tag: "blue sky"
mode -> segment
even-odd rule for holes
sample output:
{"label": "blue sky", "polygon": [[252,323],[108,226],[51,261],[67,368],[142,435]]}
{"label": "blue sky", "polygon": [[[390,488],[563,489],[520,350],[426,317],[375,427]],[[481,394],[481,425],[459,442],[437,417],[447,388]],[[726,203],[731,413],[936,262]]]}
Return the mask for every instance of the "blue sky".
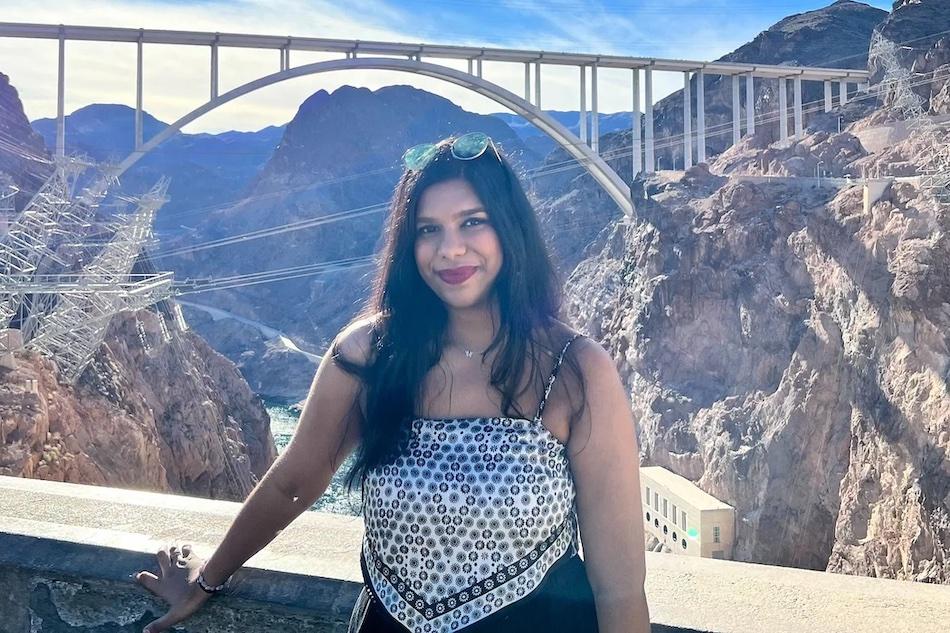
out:
{"label": "blue sky", "polygon": [[[352,0],[122,0],[0,0],[4,21],[176,29],[436,43],[711,60],[737,48],[785,16],[827,6],[830,1],[682,0],[619,1],[615,0]],[[501,110],[494,102],[436,80],[380,71],[348,71],[294,80],[251,94],[212,113],[189,126],[186,131],[249,130],[289,120],[304,97],[322,88],[330,91],[343,84],[377,87],[396,83],[409,84],[440,94],[472,111],[489,112]],[[200,105],[207,98],[208,51],[191,47],[146,46],[145,59],[145,109],[168,122]],[[70,42],[67,48],[67,113],[91,102],[134,103],[134,45]],[[0,38],[0,72],[7,73],[20,92],[30,119],[55,115],[56,43]],[[221,53],[221,92],[277,69],[276,51],[225,51]],[[546,109],[577,109],[576,69],[545,67],[542,71],[542,107]],[[605,69],[600,74],[600,111],[630,110],[629,73]],[[484,77],[520,94],[523,86],[523,69],[513,64],[485,64]],[[657,99],[681,85],[681,77],[657,74]],[[290,61],[295,64],[329,58],[315,54],[295,53]],[[869,2],[888,11],[890,2]]]}

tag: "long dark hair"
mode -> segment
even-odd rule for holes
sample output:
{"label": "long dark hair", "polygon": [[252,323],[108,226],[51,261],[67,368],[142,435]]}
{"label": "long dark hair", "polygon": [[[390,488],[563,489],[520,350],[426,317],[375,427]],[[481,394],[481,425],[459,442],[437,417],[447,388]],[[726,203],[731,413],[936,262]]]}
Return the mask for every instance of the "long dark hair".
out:
{"label": "long dark hair", "polygon": [[[534,209],[510,163],[497,145],[498,158],[490,147],[476,160],[457,160],[449,150],[454,137],[440,142],[436,156],[420,171],[405,171],[396,186],[386,233],[386,240],[370,300],[357,318],[373,317],[371,357],[364,366],[344,357],[334,345],[328,353],[341,368],[361,378],[366,394],[366,414],[354,463],[346,478],[348,488],[363,480],[372,468],[392,461],[404,449],[410,421],[416,416],[416,405],[421,402],[423,379],[442,356],[443,337],[448,323],[448,312],[442,300],[430,289],[418,271],[414,253],[419,199],[429,186],[452,179],[463,178],[477,194],[500,241],[504,261],[492,288],[500,319],[495,336],[486,352],[499,349],[491,368],[491,385],[502,394],[502,416],[532,417],[517,406],[516,399],[531,388],[541,398],[546,377],[538,349],[556,354],[566,339],[556,340],[555,330],[561,307],[560,285],[544,241]],[[579,404],[571,411],[571,423],[583,410],[585,399],[582,375],[576,361],[568,354],[563,365],[571,370],[580,388]],[[528,381],[524,380],[526,366],[530,370]]]}

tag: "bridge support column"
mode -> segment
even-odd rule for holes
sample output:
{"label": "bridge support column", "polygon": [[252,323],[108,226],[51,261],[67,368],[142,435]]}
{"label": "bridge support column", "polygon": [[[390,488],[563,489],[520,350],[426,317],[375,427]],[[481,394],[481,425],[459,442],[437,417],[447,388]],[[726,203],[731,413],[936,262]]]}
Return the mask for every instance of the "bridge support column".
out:
{"label": "bridge support column", "polygon": [[639,69],[632,69],[632,123],[631,134],[632,156],[632,175],[634,179],[642,172],[642,150],[641,127],[640,98],[640,73]]}
{"label": "bridge support column", "polygon": [[483,71],[482,64],[483,60],[479,57],[476,61],[476,76],[480,78],[482,78],[482,69]]}
{"label": "bridge support column", "polygon": [[587,115],[586,92],[586,66],[580,66],[580,102],[579,125],[579,135],[581,140],[584,144],[588,144]]}
{"label": "bridge support column", "polygon": [[57,99],[57,126],[56,149],[56,155],[60,157],[65,157],[65,115],[64,108],[65,74],[65,40],[63,31],[61,28],[59,37],[58,60],[58,76]]}
{"label": "bridge support column", "polygon": [[143,123],[142,119],[143,105],[143,44],[141,35],[137,42],[136,84],[136,104],[134,128],[134,146],[137,151],[143,143]]}
{"label": "bridge support column", "polygon": [[706,161],[706,152],[705,109],[704,86],[704,75],[703,71],[696,72],[697,87],[696,104],[697,136],[697,163],[702,163]]}
{"label": "bridge support column", "polygon": [[741,138],[740,107],[740,79],[738,75],[731,75],[732,102],[732,123],[733,145],[738,144]]}
{"label": "bridge support column", "polygon": [[541,107],[541,67],[540,62],[535,62],[535,105],[540,111]]}
{"label": "bridge support column", "polygon": [[212,44],[210,51],[210,96],[211,100],[217,98],[219,93],[219,65],[218,44]]}
{"label": "bridge support column", "polygon": [[746,77],[746,101],[747,135],[753,135],[755,132],[755,106],[754,77],[751,71]]}
{"label": "bridge support column", "polygon": [[802,84],[800,78],[794,78],[793,83],[794,115],[794,127],[796,136],[801,136],[803,133],[803,115],[802,92]]}
{"label": "bridge support column", "polygon": [[823,81],[824,93],[824,112],[830,112],[833,107],[832,94],[832,85],[830,80]]}
{"label": "bridge support column", "polygon": [[689,169],[692,165],[692,128],[691,121],[692,117],[691,110],[691,102],[690,71],[683,72],[684,79],[683,98],[683,150],[684,170]]}
{"label": "bridge support column", "polygon": [[591,148],[595,154],[599,154],[599,123],[598,94],[597,65],[596,63],[591,66]]}
{"label": "bridge support column", "polygon": [[[530,72],[530,63],[525,61],[524,66],[524,99],[529,103],[531,103],[531,95]],[[470,75],[471,73],[471,65],[470,67]]]}
{"label": "bridge support column", "polygon": [[779,114],[779,135],[781,140],[787,139],[788,135],[788,115],[787,92],[787,82],[785,78],[778,78]]}
{"label": "bridge support column", "polygon": [[656,172],[654,149],[654,127],[653,94],[652,68],[647,66],[644,70],[644,105],[645,109],[644,126],[644,170],[647,174]]}
{"label": "bridge support column", "polygon": [[471,58],[467,59],[467,71],[469,75],[473,75],[474,74],[473,67],[473,60],[474,59]]}
{"label": "bridge support column", "polygon": [[847,91],[847,81],[841,80],[839,83],[839,93],[840,103],[842,106],[847,104],[848,100]]}

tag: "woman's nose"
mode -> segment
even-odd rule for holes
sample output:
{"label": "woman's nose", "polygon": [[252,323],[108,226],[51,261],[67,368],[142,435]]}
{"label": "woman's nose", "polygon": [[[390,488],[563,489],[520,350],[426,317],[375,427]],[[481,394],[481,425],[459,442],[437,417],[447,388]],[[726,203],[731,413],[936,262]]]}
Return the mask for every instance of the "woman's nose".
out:
{"label": "woman's nose", "polygon": [[440,253],[445,256],[450,256],[458,253],[462,253],[466,250],[467,246],[464,239],[460,233],[455,231],[444,231],[442,239],[439,246]]}

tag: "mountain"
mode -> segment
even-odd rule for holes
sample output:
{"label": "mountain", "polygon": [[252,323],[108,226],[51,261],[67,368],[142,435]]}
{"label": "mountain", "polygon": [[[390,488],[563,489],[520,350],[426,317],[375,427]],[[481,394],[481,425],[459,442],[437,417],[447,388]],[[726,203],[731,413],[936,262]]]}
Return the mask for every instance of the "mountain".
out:
{"label": "mountain", "polygon": [[[0,73],[0,197],[4,197],[7,192],[6,185],[13,184],[19,191],[13,198],[16,209],[22,208],[47,177],[51,170],[47,151],[42,137],[31,128],[25,113],[17,91],[10,83],[7,75]],[[54,137],[52,146],[56,146]],[[0,202],[0,209],[4,204]]]}
{"label": "mountain", "polygon": [[[170,177],[169,201],[159,212],[155,223],[156,229],[174,234],[184,225],[191,225],[209,207],[216,207],[238,198],[263,164],[269,159],[283,132],[283,126],[270,126],[255,132],[227,132],[219,134],[177,134],[144,157],[121,178],[123,192],[138,193],[147,190],[163,175]],[[102,162],[119,162],[134,150],[134,108],[115,104],[92,104],[67,115],[65,121],[67,152],[76,152]],[[34,121],[33,127],[51,147],[55,145],[56,119],[45,118]],[[145,141],[165,128],[167,124],[143,111],[143,137]]]}

